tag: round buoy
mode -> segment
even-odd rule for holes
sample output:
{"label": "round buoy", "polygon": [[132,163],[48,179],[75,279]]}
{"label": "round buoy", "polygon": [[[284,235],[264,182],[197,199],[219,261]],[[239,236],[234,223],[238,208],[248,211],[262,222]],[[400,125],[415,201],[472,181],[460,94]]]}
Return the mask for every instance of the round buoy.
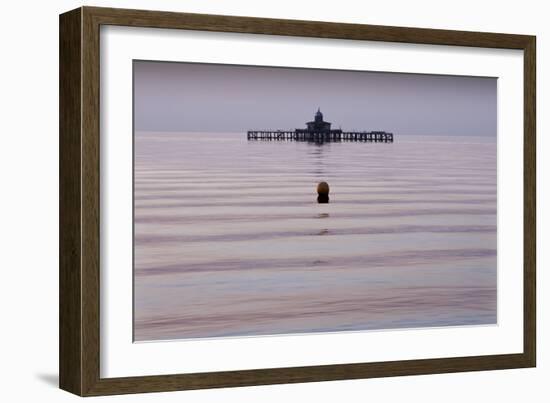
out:
{"label": "round buoy", "polygon": [[323,181],[318,184],[317,187],[318,198],[317,199],[318,203],[328,203],[329,201],[329,194],[330,188],[328,184],[328,183]]}

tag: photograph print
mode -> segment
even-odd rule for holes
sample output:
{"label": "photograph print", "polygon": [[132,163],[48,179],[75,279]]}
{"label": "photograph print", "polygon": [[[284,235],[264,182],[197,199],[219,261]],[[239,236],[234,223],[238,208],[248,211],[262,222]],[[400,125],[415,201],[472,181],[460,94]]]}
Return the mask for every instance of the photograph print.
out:
{"label": "photograph print", "polygon": [[134,342],[189,339],[393,330],[459,326],[496,326],[497,320],[497,78],[488,77],[438,75],[133,60],[134,159],[133,174]]}

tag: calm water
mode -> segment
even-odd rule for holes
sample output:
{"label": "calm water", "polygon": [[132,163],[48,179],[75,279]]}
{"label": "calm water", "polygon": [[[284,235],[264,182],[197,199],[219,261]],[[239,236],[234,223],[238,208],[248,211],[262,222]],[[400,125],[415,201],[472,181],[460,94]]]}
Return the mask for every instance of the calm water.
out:
{"label": "calm water", "polygon": [[[165,133],[137,132],[135,139],[135,341],[188,338],[461,325],[496,324],[496,142],[494,138],[396,136],[396,143],[336,143],[320,145],[292,142],[246,141],[246,134]],[[317,204],[315,186],[323,179],[331,186],[330,204]]]}

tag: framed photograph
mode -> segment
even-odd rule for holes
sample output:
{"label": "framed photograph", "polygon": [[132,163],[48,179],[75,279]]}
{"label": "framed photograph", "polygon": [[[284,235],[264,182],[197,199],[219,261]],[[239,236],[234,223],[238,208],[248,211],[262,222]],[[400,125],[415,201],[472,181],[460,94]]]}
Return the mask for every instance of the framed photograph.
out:
{"label": "framed photograph", "polygon": [[535,92],[535,36],[84,7],[60,15],[60,388],[84,396],[533,367],[536,361],[535,268],[536,227]]}

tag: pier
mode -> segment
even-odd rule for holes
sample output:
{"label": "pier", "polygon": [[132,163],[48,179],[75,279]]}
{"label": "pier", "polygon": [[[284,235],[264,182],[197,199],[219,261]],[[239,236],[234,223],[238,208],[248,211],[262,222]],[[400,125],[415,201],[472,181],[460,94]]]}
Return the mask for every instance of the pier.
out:
{"label": "pier", "polygon": [[393,142],[393,134],[382,131],[360,132],[335,131],[327,132],[292,131],[274,130],[255,130],[247,132],[247,140],[265,140],[270,141],[283,140],[315,142],[382,142],[389,143]]}
{"label": "pier", "polygon": [[247,140],[253,140],[280,141],[284,140],[323,143],[328,142],[372,142],[393,143],[394,138],[393,133],[389,133],[384,131],[344,131],[340,129],[331,129],[331,123],[323,120],[323,115],[319,108],[314,117],[314,120],[306,123],[307,127],[305,129],[285,130],[251,130],[247,131]]}

